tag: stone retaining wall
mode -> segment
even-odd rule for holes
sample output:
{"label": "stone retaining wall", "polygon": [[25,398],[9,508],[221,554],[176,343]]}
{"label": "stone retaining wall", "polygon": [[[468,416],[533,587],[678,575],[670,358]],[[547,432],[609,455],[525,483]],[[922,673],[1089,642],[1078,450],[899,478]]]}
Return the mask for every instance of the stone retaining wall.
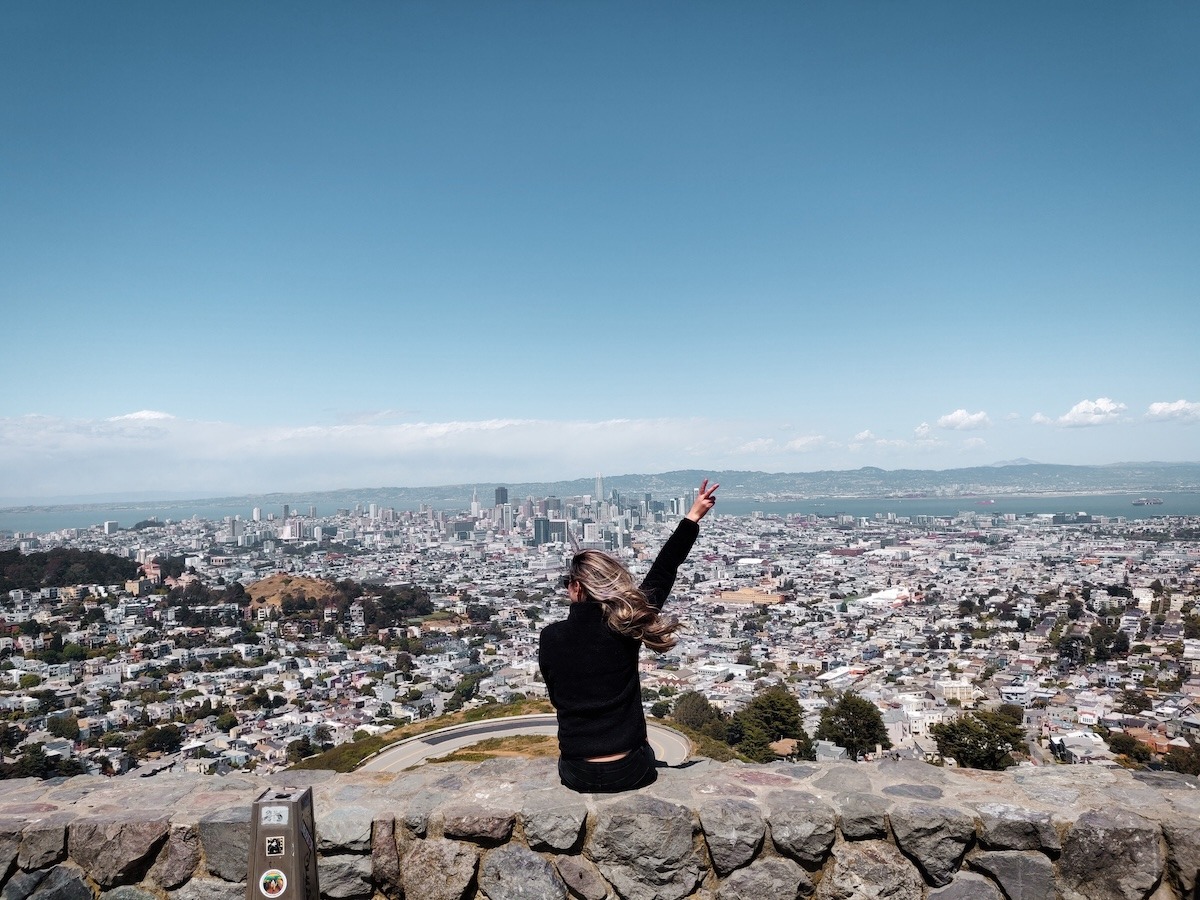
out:
{"label": "stone retaining wall", "polygon": [[509,900],[513,898],[605,900],[763,900],[883,898],[902,900],[1136,900],[1196,897],[1200,858],[1200,791],[1194,778],[1087,767],[1026,768],[1000,773],[942,769],[913,762],[757,766],[703,762],[663,772],[655,786],[624,795],[578,795],[559,786],[552,761],[497,760],[486,763],[427,766],[401,775],[296,772],[267,777],[162,775],[147,779],[86,777],[0,782],[0,900],[246,900],[251,804],[263,790],[313,786],[322,894],[332,900],[366,900],[375,896],[413,900]]}

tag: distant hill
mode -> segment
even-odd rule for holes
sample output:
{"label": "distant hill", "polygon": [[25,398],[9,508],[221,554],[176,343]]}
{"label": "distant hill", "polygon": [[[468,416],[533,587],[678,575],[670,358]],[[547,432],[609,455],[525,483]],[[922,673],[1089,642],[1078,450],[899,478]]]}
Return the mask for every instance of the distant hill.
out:
{"label": "distant hill", "polygon": [[[938,470],[864,468],[790,473],[741,470],[682,470],[653,474],[604,475],[604,493],[615,491],[627,496],[650,492],[657,498],[683,495],[707,477],[721,483],[721,496],[730,499],[877,498],[900,496],[965,496],[1010,494],[1135,492],[1147,494],[1200,491],[1200,463],[1127,462],[1101,466],[1069,466],[1019,460],[978,467]],[[484,506],[491,506],[494,487],[504,484],[514,504],[528,497],[591,495],[595,489],[595,475],[571,480],[526,483],[491,481],[420,487],[361,487],[319,492],[285,492],[195,499],[203,504],[275,508],[287,503],[300,510],[309,505],[330,508],[377,505],[412,509],[424,503],[436,508],[467,508],[476,489]],[[72,508],[85,509],[94,506],[111,512],[112,506],[79,503]],[[12,512],[25,512],[49,507],[10,507]]]}

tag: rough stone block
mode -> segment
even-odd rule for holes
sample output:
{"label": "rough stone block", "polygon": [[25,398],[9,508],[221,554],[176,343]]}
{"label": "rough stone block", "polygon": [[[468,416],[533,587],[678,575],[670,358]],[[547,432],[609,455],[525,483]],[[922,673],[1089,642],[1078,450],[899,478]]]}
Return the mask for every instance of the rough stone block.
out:
{"label": "rough stone block", "polygon": [[593,863],[581,856],[563,856],[554,860],[557,870],[570,891],[584,900],[604,900],[609,894],[609,886]]}
{"label": "rough stone block", "polygon": [[826,870],[815,892],[815,900],[911,900],[917,900],[923,896],[925,887],[919,872],[892,844],[881,841],[859,841],[835,845],[832,852],[833,862]]}
{"label": "rough stone block", "polygon": [[960,810],[951,807],[915,803],[901,805],[891,811],[890,820],[897,844],[904,853],[915,861],[930,884],[937,887],[949,884],[974,836],[975,820]]}
{"label": "rough stone block", "polygon": [[133,812],[119,816],[95,817],[76,819],[69,827],[69,849],[71,857],[102,888],[110,888],[120,883],[140,880],[140,875],[151,863],[168,834],[169,820],[161,814]]}
{"label": "rough stone block", "polygon": [[532,851],[519,846],[508,845],[489,851],[485,856],[480,870],[479,887],[492,900],[566,900],[568,890],[563,880],[550,862]]}
{"label": "rough stone block", "polygon": [[1185,897],[1194,896],[1200,881],[1200,821],[1163,821],[1163,829],[1168,851],[1168,869],[1171,877]]}
{"label": "rough stone block", "polygon": [[169,900],[245,900],[246,890],[246,884],[233,883],[217,878],[198,877],[191,879],[179,889],[168,893]]}
{"label": "rough stone block", "polygon": [[74,817],[70,813],[58,812],[36,819],[28,824],[22,831],[20,847],[18,854],[18,864],[21,869],[28,871],[47,868],[65,859],[67,848],[67,827]]}
{"label": "rough stone block", "polygon": [[364,853],[370,850],[372,823],[376,813],[372,810],[362,806],[346,806],[323,812],[319,809],[315,810],[315,827],[319,853]]}
{"label": "rough stone block", "polygon": [[560,791],[537,791],[526,796],[520,814],[523,830],[530,847],[537,849],[549,848],[560,851],[572,849],[579,839],[587,816],[587,807],[581,796],[565,789]]}
{"label": "rough stone block", "polygon": [[719,888],[717,896],[718,900],[793,900],[813,892],[813,883],[809,875],[798,863],[786,858],[766,858],[754,862],[726,878]]}
{"label": "rough stone block", "polygon": [[768,819],[772,841],[779,851],[805,865],[818,866],[823,864],[836,837],[836,814],[832,807],[814,795],[803,791],[774,791],[767,797]]}
{"label": "rough stone block", "polygon": [[251,803],[221,810],[201,818],[197,827],[206,868],[209,873],[229,882],[246,882],[250,848],[250,827]]}
{"label": "rough stone block", "polygon": [[888,835],[888,823],[887,812],[890,805],[887,801],[873,794],[865,793],[841,794],[835,801],[835,805],[840,815],[840,827],[843,837],[847,840],[867,840],[886,839]]}
{"label": "rough stone block", "polygon": [[461,842],[432,839],[414,842],[405,855],[401,866],[403,887],[406,900],[461,900],[474,876],[479,854],[477,846]]}
{"label": "rough stone block", "polygon": [[29,896],[29,900],[93,900],[92,889],[86,884],[82,871],[66,865],[56,865],[46,873]]}
{"label": "rough stone block", "polygon": [[372,877],[376,885],[397,889],[401,888],[401,874],[400,869],[401,847],[396,838],[396,820],[391,816],[376,819],[372,826],[371,851]]}
{"label": "rough stone block", "polygon": [[978,874],[967,872],[959,872],[949,885],[931,890],[928,895],[928,900],[1006,900],[999,889],[992,881]]}
{"label": "rough stone block", "polygon": [[704,869],[693,847],[693,816],[687,808],[666,802],[645,794],[631,794],[604,804],[597,812],[594,830],[584,849],[624,900],[678,900],[689,895],[700,882]]}
{"label": "rough stone block", "polygon": [[1038,850],[1055,854],[1061,850],[1061,842],[1057,831],[1053,826],[1050,814],[1005,804],[982,804],[976,807],[980,818],[979,838],[984,847],[996,850]]}
{"label": "rough stone block", "polygon": [[200,860],[200,845],[199,836],[195,827],[185,824],[171,827],[168,833],[167,839],[149,873],[149,879],[167,890],[172,890],[183,884],[194,875]]}
{"label": "rough stone block", "polygon": [[1159,880],[1164,869],[1165,859],[1159,825],[1125,810],[1087,810],[1078,819],[1064,840],[1062,855],[1059,861],[1060,886],[1064,900],[1143,900]]}
{"label": "rough stone block", "polygon": [[1000,886],[1008,900],[1055,900],[1056,894],[1053,865],[1047,857],[1039,852],[1029,851],[991,851],[978,854],[971,861],[972,867],[991,876]]}
{"label": "rough stone block", "polygon": [[495,842],[507,841],[512,832],[517,813],[511,809],[507,809],[461,801],[457,801],[447,805],[442,811],[443,832],[446,837],[451,838]]}
{"label": "rough stone block", "polygon": [[373,887],[371,882],[372,868],[371,856],[363,854],[339,854],[320,857],[318,863],[318,877],[321,895],[336,900],[353,900],[370,897],[373,893]]}
{"label": "rough stone block", "polygon": [[701,824],[715,869],[721,875],[725,875],[751,861],[762,845],[765,836],[766,824],[761,811],[755,803],[745,800],[723,798],[705,801],[698,809]]}

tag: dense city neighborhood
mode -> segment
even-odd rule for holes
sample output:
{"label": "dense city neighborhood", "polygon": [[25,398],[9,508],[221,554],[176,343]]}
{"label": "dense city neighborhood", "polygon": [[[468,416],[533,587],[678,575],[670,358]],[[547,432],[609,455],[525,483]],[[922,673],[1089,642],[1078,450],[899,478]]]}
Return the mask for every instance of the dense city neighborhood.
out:
{"label": "dense city neighborhood", "polygon": [[[364,504],[328,515],[288,507],[213,520],[106,522],[91,528],[0,534],[0,755],[7,775],[91,773],[142,776],[161,771],[278,771],[313,753],[453,711],[546,697],[537,664],[538,631],[568,611],[558,579],[577,548],[608,549],[641,575],[693,498],[606,494],[599,482],[593,495],[515,499],[501,486],[459,513]],[[817,734],[823,710],[851,696],[871,703],[888,735],[865,751],[980,766],[974,759],[945,760],[952,728],[976,727],[1006,710],[1020,737],[992,750],[1008,765],[1090,764],[1170,767],[1195,774],[1200,727],[1200,520],[1186,516],[994,515],[982,504],[951,516],[715,515],[708,517],[666,609],[683,623],[677,646],[663,655],[642,653],[643,700],[648,716],[669,716],[679,698],[700,696],[715,716],[733,716],[767,690],[783,688],[799,707],[806,735]],[[825,739],[807,749],[819,758],[845,758],[848,747]],[[776,740],[769,753],[786,757],[797,745]],[[35,562],[42,582],[28,583]]]}

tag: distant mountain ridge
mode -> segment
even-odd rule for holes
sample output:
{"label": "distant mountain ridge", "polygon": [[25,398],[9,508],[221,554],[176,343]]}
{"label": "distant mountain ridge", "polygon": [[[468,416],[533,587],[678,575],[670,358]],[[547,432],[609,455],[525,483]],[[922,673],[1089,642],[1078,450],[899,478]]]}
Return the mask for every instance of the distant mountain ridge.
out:
{"label": "distant mountain ridge", "polygon": [[[706,477],[721,483],[721,496],[732,499],[780,499],[918,496],[969,496],[1010,494],[1135,492],[1144,493],[1200,491],[1200,463],[1121,463],[1098,466],[1077,466],[1024,462],[944,470],[890,469],[871,468],[793,473],[730,470],[722,471],[682,470],[653,474],[604,475],[604,493],[615,491],[625,495],[651,493],[657,498],[683,495]],[[504,485],[514,503],[529,497],[589,495],[595,492],[595,475],[571,480],[521,483],[493,481],[424,487],[366,487],[324,491],[277,492],[202,499],[207,503],[238,500],[249,506],[274,507],[287,502],[299,510],[310,504],[341,507],[372,503],[409,508],[423,503],[437,507],[467,508],[476,489],[482,506],[492,506],[495,486]],[[50,505],[26,505],[21,510],[46,508]],[[75,507],[99,505],[86,502]]]}

